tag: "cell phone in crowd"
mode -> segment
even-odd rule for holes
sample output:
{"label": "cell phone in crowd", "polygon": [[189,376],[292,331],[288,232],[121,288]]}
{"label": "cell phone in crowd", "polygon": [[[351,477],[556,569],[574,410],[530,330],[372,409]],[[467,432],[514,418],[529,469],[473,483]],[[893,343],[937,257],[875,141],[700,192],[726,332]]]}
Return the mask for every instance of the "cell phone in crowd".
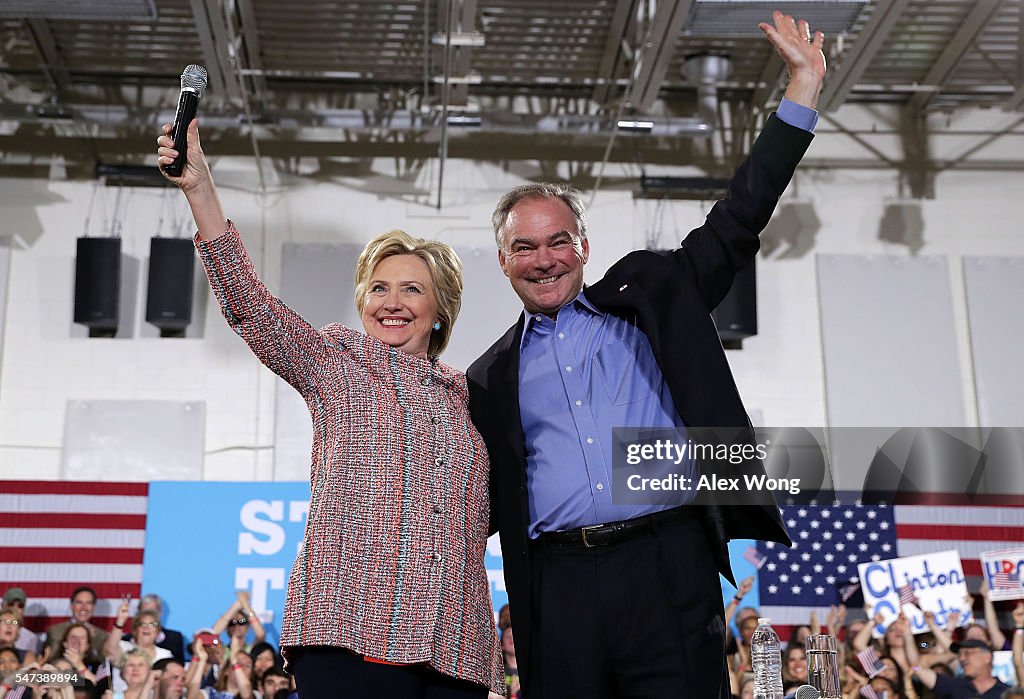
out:
{"label": "cell phone in crowd", "polygon": [[197,636],[203,646],[208,647],[214,646],[220,644],[220,640],[218,636],[214,634],[210,633],[202,633]]}

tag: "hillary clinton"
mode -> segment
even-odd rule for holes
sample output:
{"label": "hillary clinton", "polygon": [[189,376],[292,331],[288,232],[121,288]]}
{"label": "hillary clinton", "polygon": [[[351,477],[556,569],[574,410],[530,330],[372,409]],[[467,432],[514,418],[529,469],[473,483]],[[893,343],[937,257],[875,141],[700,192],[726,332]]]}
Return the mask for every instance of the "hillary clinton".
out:
{"label": "hillary clinton", "polygon": [[[488,460],[484,443],[468,417],[466,380],[462,373],[438,361],[459,311],[462,288],[461,264],[451,247],[395,231],[377,237],[366,246],[357,264],[355,300],[365,332],[334,324],[315,329],[268,291],[258,278],[233,224],[226,219],[199,141],[197,121],[189,126],[187,165],[180,177],[167,177],[185,193],[197,225],[196,245],[226,321],[265,365],[289,382],[304,398],[313,420],[310,507],[304,541],[291,572],[280,640],[288,669],[294,673],[302,698],[383,696],[486,697],[488,689],[502,693],[503,677],[483,560],[489,521]],[[166,166],[176,155],[168,126],[158,140],[158,163]]]}

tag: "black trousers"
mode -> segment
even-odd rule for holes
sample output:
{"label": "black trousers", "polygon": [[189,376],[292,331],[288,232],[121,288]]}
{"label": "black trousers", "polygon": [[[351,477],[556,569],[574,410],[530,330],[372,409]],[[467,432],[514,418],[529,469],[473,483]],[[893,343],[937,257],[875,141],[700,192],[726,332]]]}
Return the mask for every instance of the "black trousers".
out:
{"label": "black trousers", "polygon": [[543,537],[532,542],[531,571],[534,601],[528,686],[524,688],[524,699],[561,699],[566,696],[593,699],[659,699],[682,697],[697,699],[728,699],[730,695],[725,656],[724,614],[719,576],[703,527],[696,514],[683,520],[655,526],[654,532],[607,546],[588,548],[566,548],[545,544]]}
{"label": "black trousers", "polygon": [[293,649],[293,670],[300,699],[486,699],[488,692],[485,686],[444,675],[424,665],[391,665],[364,661],[360,656],[340,648],[320,646],[304,646]]}

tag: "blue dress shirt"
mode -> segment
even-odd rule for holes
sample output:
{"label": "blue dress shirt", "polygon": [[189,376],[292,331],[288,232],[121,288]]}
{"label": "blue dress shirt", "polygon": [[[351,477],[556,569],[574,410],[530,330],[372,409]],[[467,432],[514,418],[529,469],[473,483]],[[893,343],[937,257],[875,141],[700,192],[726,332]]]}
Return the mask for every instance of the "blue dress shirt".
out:
{"label": "blue dress shirt", "polygon": [[[694,497],[694,492],[680,491],[676,500],[669,504],[624,505],[612,503],[612,431],[614,427],[685,428],[645,335],[630,322],[596,309],[581,293],[559,311],[555,319],[527,312],[520,348],[519,389],[520,415],[525,438],[529,511],[529,536],[638,517],[685,504]],[[776,113],[779,119],[804,130],[813,131],[818,112],[783,98]],[[673,473],[692,479],[697,469],[691,458],[678,464],[671,460],[647,462],[645,475],[655,478]]]}

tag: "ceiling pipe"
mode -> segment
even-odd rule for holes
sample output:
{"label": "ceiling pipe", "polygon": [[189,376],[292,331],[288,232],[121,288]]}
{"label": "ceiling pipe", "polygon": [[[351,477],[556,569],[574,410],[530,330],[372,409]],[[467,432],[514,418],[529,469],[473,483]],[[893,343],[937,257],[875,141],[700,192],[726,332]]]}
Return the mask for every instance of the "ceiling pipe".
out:
{"label": "ceiling pipe", "polygon": [[719,117],[717,87],[728,79],[731,72],[731,61],[727,56],[710,54],[700,54],[689,57],[682,63],[680,71],[683,77],[691,84],[697,87],[698,117],[714,125],[718,124]]}
{"label": "ceiling pipe", "polygon": [[[404,110],[387,113],[355,109],[321,109],[256,113],[249,120],[241,113],[205,112],[200,116],[202,128],[240,128],[251,124],[258,132],[262,129],[266,136],[310,128],[371,132],[427,131],[442,128],[438,113],[422,113]],[[0,105],[0,121],[9,120],[19,123],[64,124],[83,124],[110,127],[142,127],[173,122],[174,111],[145,112],[120,106],[68,104],[58,106],[8,103]],[[480,112],[470,120],[449,119],[447,123],[453,133],[540,134],[597,135],[610,133],[617,125],[608,115],[552,115],[542,116],[501,112]],[[644,129],[619,128],[621,137],[679,137],[706,138],[714,132],[714,122],[698,117],[643,117]]]}

